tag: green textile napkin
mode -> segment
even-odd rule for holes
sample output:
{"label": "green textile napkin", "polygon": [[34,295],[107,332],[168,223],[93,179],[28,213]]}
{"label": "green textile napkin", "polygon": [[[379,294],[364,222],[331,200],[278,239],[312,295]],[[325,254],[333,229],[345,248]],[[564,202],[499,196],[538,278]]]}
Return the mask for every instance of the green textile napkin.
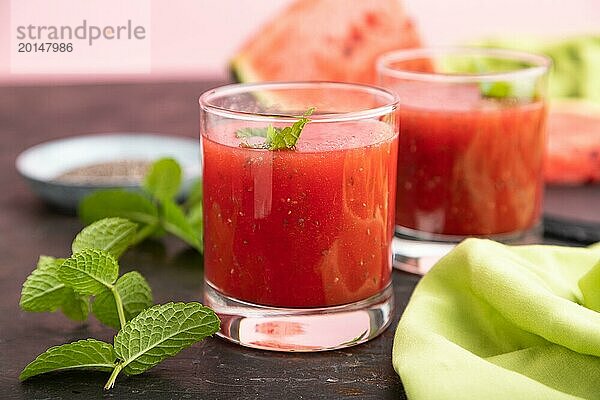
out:
{"label": "green textile napkin", "polygon": [[393,346],[393,364],[401,379],[410,400],[433,399],[600,399],[600,258],[600,246],[581,248],[550,246],[507,246],[489,240],[467,239],[436,264],[417,286],[398,325]]}

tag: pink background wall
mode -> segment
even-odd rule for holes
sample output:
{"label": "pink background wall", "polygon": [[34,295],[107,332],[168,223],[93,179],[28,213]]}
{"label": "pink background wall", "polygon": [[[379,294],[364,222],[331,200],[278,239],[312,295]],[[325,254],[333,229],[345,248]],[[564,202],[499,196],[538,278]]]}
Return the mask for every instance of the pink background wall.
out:
{"label": "pink background wall", "polygon": [[[9,57],[10,29],[10,0],[0,0],[0,84],[24,84],[48,81],[57,82],[67,82],[92,80],[189,79],[207,77],[225,77],[227,73],[227,61],[247,36],[274,13],[291,1],[289,0],[151,0],[151,58],[151,74],[92,76],[48,76],[11,74]],[[600,32],[600,0],[405,0],[405,6],[416,21],[426,43],[430,45],[456,44],[481,36],[502,34],[511,36],[528,35],[561,36],[569,34]],[[361,0],[346,0],[347,4]]]}

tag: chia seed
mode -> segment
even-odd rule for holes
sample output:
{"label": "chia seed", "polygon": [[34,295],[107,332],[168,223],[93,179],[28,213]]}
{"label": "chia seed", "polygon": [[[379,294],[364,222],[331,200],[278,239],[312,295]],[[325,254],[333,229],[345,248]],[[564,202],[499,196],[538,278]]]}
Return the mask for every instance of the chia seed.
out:
{"label": "chia seed", "polygon": [[115,161],[93,164],[75,168],[68,171],[56,177],[54,181],[59,183],[74,184],[133,184],[140,183],[146,174],[152,162],[143,160],[118,160]]}

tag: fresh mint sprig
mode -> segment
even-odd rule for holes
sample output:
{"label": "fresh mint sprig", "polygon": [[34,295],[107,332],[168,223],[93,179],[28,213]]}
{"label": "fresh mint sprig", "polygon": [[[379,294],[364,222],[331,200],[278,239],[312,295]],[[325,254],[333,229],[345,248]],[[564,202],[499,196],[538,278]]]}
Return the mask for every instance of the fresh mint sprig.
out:
{"label": "fresh mint sprig", "polygon": [[[240,146],[243,147],[259,149],[266,149],[272,151],[290,149],[294,149],[299,138],[306,124],[310,122],[309,116],[315,111],[315,107],[311,107],[291,126],[280,128],[269,125],[264,128],[241,128],[236,131],[236,137],[242,139]],[[251,137],[265,137],[264,143],[253,144],[249,143],[247,139]]]}
{"label": "fresh mint sprig", "polygon": [[33,312],[51,312],[55,311],[62,306],[66,298],[68,289],[58,277],[58,269],[64,260],[48,256],[40,256],[36,268],[27,279],[23,286],[20,302],[20,306],[23,310]]}
{"label": "fresh mint sprig", "polygon": [[92,312],[99,321],[108,326],[118,329],[122,326],[116,299],[113,290],[119,295],[122,307],[124,320],[129,321],[153,303],[153,298],[151,289],[144,277],[138,271],[132,271],[120,276],[114,284],[114,288],[107,288],[96,295],[92,304]]}
{"label": "fresh mint sprig", "polygon": [[134,241],[136,235],[137,225],[132,222],[122,218],[107,218],[90,225],[81,231],[75,238],[72,243],[72,253],[76,253],[89,248],[103,250],[109,253],[114,257],[118,259],[122,254]]}
{"label": "fresh mint sprig", "polygon": [[143,188],[156,199],[163,201],[173,200],[177,195],[180,189],[182,182],[182,171],[180,166],[174,159],[168,158],[164,158],[158,160],[151,165],[149,170],[144,179],[143,184]]}
{"label": "fresh mint sprig", "polygon": [[198,214],[202,212],[202,206],[201,189],[196,188],[202,184],[200,180],[195,181],[191,191],[194,195],[194,203],[185,208],[175,203],[175,198],[180,189],[182,182],[182,169],[174,159],[164,158],[153,163],[148,172],[142,184],[143,193],[133,192],[118,189],[98,191],[85,198],[81,203],[79,209],[79,215],[85,224],[89,224],[103,218],[112,217],[119,217],[126,218],[140,225],[137,235],[133,240],[133,244],[138,243],[151,236],[159,236],[165,232],[171,233],[202,253],[202,222],[198,223]]}
{"label": "fresh mint sprig", "polygon": [[119,362],[105,387],[107,389],[112,387],[118,373],[121,369],[128,375],[140,374],[153,367],[168,357],[175,355],[185,348],[217,332],[220,326],[220,321],[212,310],[198,303],[169,303],[152,307],[141,313],[123,328],[116,336],[114,340],[114,346]]}
{"label": "fresh mint sprig", "polygon": [[25,367],[20,376],[21,381],[43,373],[64,370],[96,370],[112,372],[105,386],[105,390],[113,387],[117,377],[121,371],[128,375],[140,374],[153,367],[168,357],[175,355],[184,349],[214,333],[219,329],[220,321],[212,310],[198,303],[171,303],[157,305],[147,309],[125,324],[114,339],[114,345],[93,339],[83,340],[50,348]]}
{"label": "fresh mint sprig", "polygon": [[[73,255],[65,260],[41,255],[36,268],[24,283],[20,303],[25,311],[54,311],[61,308],[66,315],[73,319],[86,320],[91,305],[92,312],[102,323],[120,330],[115,337],[113,345],[93,339],[88,339],[50,348],[25,367],[20,376],[21,381],[46,372],[79,369],[88,369],[112,372],[104,389],[111,389],[121,371],[128,375],[139,374],[151,368],[166,358],[218,331],[221,322],[214,312],[198,303],[171,303],[153,306],[152,293],[148,284],[140,273],[133,271],[119,277],[119,265],[117,259],[136,238],[136,224],[122,218],[106,218],[98,221],[83,229],[72,243]],[[175,219],[184,217],[178,215]]]}
{"label": "fresh mint sprig", "polygon": [[[136,224],[122,218],[107,218],[99,221],[85,228],[77,235],[72,244],[73,254],[69,259],[63,259],[46,256],[41,256],[35,269],[25,282],[21,294],[20,305],[23,310],[33,312],[53,312],[60,308],[67,317],[77,321],[85,321],[89,313],[91,295],[98,295],[105,290],[111,290],[114,297],[129,294],[133,287],[139,287],[138,282],[128,286],[121,285],[116,288],[111,288],[118,276],[118,267],[117,258],[131,245],[136,233]],[[145,303],[145,308],[152,304],[151,292],[144,280],[149,296]],[[137,309],[126,302],[125,306],[131,309]],[[92,305],[93,312],[99,307]],[[117,328],[121,325],[107,324]],[[117,315],[117,307],[113,313]]]}
{"label": "fresh mint sprig", "polygon": [[34,376],[49,372],[64,370],[80,369],[95,370],[110,372],[114,368],[116,357],[113,346],[107,343],[93,339],[87,339],[71,343],[58,346],[51,347],[26,366],[18,378],[22,381]]}

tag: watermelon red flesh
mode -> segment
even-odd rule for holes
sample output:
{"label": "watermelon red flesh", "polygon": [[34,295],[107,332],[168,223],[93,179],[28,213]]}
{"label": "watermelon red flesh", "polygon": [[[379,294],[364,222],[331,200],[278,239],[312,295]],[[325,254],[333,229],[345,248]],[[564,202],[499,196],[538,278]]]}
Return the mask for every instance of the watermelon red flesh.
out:
{"label": "watermelon red flesh", "polygon": [[295,2],[264,26],[254,37],[249,40],[232,61],[232,70],[239,80],[244,82],[306,80],[323,80],[368,83],[374,84],[376,80],[375,60],[381,54],[390,50],[420,46],[420,40],[411,21],[407,16],[399,0],[362,0],[358,1],[338,0],[300,0]]}
{"label": "watermelon red flesh", "polygon": [[580,101],[553,104],[548,119],[548,128],[549,140],[545,174],[546,182],[552,184],[575,184],[600,182],[600,107]]}

